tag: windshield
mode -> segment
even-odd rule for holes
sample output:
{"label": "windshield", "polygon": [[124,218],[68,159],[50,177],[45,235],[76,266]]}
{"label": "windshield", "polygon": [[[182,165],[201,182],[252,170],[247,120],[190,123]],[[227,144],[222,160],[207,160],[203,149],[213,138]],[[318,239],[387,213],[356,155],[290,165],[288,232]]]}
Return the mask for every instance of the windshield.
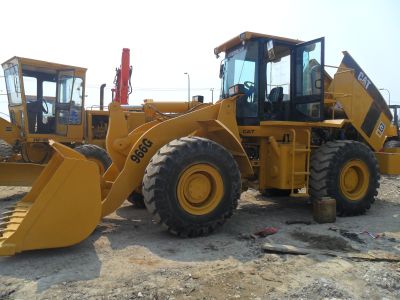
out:
{"label": "windshield", "polygon": [[255,42],[249,42],[245,45],[228,52],[227,51],[226,57],[223,63],[223,73],[221,95],[222,98],[226,98],[230,95],[228,95],[229,88],[237,84],[244,84],[246,89],[254,86],[256,74],[256,64],[258,53],[257,48],[258,44]]}
{"label": "windshield", "polygon": [[74,75],[70,75],[62,74],[61,76],[60,74],[58,85],[59,85],[58,96],[58,102],[61,103],[69,103],[71,99],[73,91],[74,82],[75,78]]}
{"label": "windshield", "polygon": [[81,123],[83,99],[83,78],[75,77],[73,69],[69,71],[63,71],[59,73],[58,86],[58,95],[57,99],[58,105],[57,116],[59,124],[68,125],[76,125]]}
{"label": "windshield", "polygon": [[15,65],[10,68],[6,69],[4,72],[5,76],[6,86],[9,103],[11,105],[18,105],[22,103],[22,100],[20,86],[18,70],[18,65]]}
{"label": "windshield", "polygon": [[250,119],[258,118],[259,111],[258,102],[258,52],[258,43],[251,41],[244,45],[227,52],[226,57],[223,63],[223,72],[221,94],[221,98],[225,98],[229,97],[229,88],[238,84],[243,84],[245,93],[245,95],[236,101],[236,115],[238,124],[245,124]]}

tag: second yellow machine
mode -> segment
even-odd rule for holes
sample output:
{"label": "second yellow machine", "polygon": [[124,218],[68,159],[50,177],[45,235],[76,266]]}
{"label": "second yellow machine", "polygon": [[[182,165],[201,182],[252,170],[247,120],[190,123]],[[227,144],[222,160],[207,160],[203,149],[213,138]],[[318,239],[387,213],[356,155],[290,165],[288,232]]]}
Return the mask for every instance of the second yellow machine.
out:
{"label": "second yellow machine", "polygon": [[75,151],[57,142],[51,143],[55,153],[28,194],[3,216],[0,234],[0,255],[11,255],[26,250],[61,247],[77,244],[91,234],[101,219],[115,211],[133,191],[142,191],[147,210],[173,234],[192,237],[211,233],[231,216],[237,206],[242,188],[248,181],[258,180],[260,191],[280,192],[295,197],[311,197],[315,199],[327,196],[336,199],[338,213],[345,215],[363,214],[372,205],[378,189],[380,174],[400,174],[400,154],[397,148],[381,151],[386,140],[397,135],[397,130],[391,123],[392,116],[388,107],[370,79],[346,51],[342,62],[333,78],[324,71],[324,38],[306,42],[268,35],[245,32],[216,48],[214,54],[226,53],[220,69],[222,86],[221,99],[214,105],[202,105],[172,118],[157,118],[130,131],[121,104],[115,101],[109,105],[109,124],[106,142],[107,151],[113,163],[102,176],[96,165]]}
{"label": "second yellow machine", "polygon": [[[2,64],[6,86],[10,121],[0,117],[0,185],[25,185],[30,186],[44,168],[44,164],[52,157],[53,151],[48,142],[51,139],[68,146],[81,153],[86,157],[97,163],[102,174],[112,163],[105,150],[105,142],[109,119],[108,107],[104,107],[104,83],[100,89],[100,104],[85,109],[86,68],[79,67],[15,56]],[[153,119],[157,113],[171,113],[184,112],[199,104],[195,101],[189,102],[169,102],[157,103],[151,100],[146,100],[144,104],[140,106],[129,105],[127,100],[131,91],[130,78],[131,71],[129,63],[129,49],[123,49],[121,63],[121,67],[117,68],[117,72],[113,90],[116,100],[122,101],[129,130],[132,130],[140,125]]]}

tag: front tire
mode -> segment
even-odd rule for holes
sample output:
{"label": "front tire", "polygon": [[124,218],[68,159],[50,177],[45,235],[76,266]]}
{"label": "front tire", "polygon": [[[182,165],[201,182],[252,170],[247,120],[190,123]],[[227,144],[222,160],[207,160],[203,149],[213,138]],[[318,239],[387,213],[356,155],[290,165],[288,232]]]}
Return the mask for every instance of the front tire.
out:
{"label": "front tire", "polygon": [[332,141],[323,145],[313,152],[311,159],[310,192],[311,196],[314,200],[324,197],[333,197],[336,201],[338,215],[356,215],[364,213],[373,203],[378,192],[380,175],[377,161],[374,154],[365,144],[355,141]]}
{"label": "front tire", "polygon": [[240,171],[234,158],[224,147],[208,139],[197,137],[185,137],[173,141],[164,146],[154,155],[146,169],[143,181],[142,191],[147,209],[153,214],[156,220],[167,228],[169,232],[180,236],[191,237],[209,234],[226,221],[237,207],[241,191]]}
{"label": "front tire", "polygon": [[103,175],[107,169],[108,169],[112,162],[111,158],[108,155],[106,151],[102,148],[96,145],[90,144],[84,144],[73,149],[85,156],[88,160],[93,161],[98,165],[100,173],[100,175]]}

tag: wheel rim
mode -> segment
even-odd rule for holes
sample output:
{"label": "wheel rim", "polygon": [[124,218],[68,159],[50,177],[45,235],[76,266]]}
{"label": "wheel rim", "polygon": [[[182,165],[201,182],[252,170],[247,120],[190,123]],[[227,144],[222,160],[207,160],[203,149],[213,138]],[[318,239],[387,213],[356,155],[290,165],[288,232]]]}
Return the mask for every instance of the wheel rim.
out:
{"label": "wheel rim", "polygon": [[367,192],[369,184],[369,170],[367,166],[363,161],[359,160],[353,160],[346,163],[342,169],[340,176],[340,187],[341,191],[346,198],[353,201],[357,201],[363,198]]}
{"label": "wheel rim", "polygon": [[49,156],[51,150],[48,144],[44,143],[37,143],[33,142],[35,143],[27,143],[23,144],[22,154],[25,161],[28,162],[32,163],[41,164],[45,162]]}
{"label": "wheel rim", "polygon": [[209,213],[215,209],[221,201],[224,191],[223,181],[221,176],[217,169],[207,164],[196,164],[185,169],[180,176],[177,187],[177,196],[180,206],[187,212],[194,215],[204,215]]}

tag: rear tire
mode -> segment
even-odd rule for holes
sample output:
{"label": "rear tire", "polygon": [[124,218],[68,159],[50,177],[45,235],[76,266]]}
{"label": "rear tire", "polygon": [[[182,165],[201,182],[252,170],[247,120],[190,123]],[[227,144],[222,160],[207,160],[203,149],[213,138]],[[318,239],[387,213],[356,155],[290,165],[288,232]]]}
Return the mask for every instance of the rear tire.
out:
{"label": "rear tire", "polygon": [[173,141],[164,146],[154,155],[146,169],[143,181],[142,191],[147,209],[152,213],[156,220],[167,228],[169,232],[179,236],[192,237],[209,234],[224,223],[233,213],[237,206],[241,191],[241,184],[239,168],[234,158],[224,147],[208,139],[197,137],[185,137]]}
{"label": "rear tire", "polygon": [[355,141],[335,141],[328,142],[320,147],[312,153],[311,160],[310,191],[311,197],[315,200],[324,197],[333,197],[336,201],[338,215],[356,215],[364,213],[370,207],[378,193],[380,175],[377,161],[374,154],[365,144]]}
{"label": "rear tire", "polygon": [[14,155],[13,149],[12,146],[3,140],[0,139],[0,161],[5,161],[7,160]]}
{"label": "rear tire", "polygon": [[73,149],[75,150],[83,155],[89,160],[93,161],[99,166],[100,172],[101,175],[105,173],[105,172],[109,167],[111,165],[112,161],[105,150],[102,148],[96,145],[90,144],[84,144]]}

